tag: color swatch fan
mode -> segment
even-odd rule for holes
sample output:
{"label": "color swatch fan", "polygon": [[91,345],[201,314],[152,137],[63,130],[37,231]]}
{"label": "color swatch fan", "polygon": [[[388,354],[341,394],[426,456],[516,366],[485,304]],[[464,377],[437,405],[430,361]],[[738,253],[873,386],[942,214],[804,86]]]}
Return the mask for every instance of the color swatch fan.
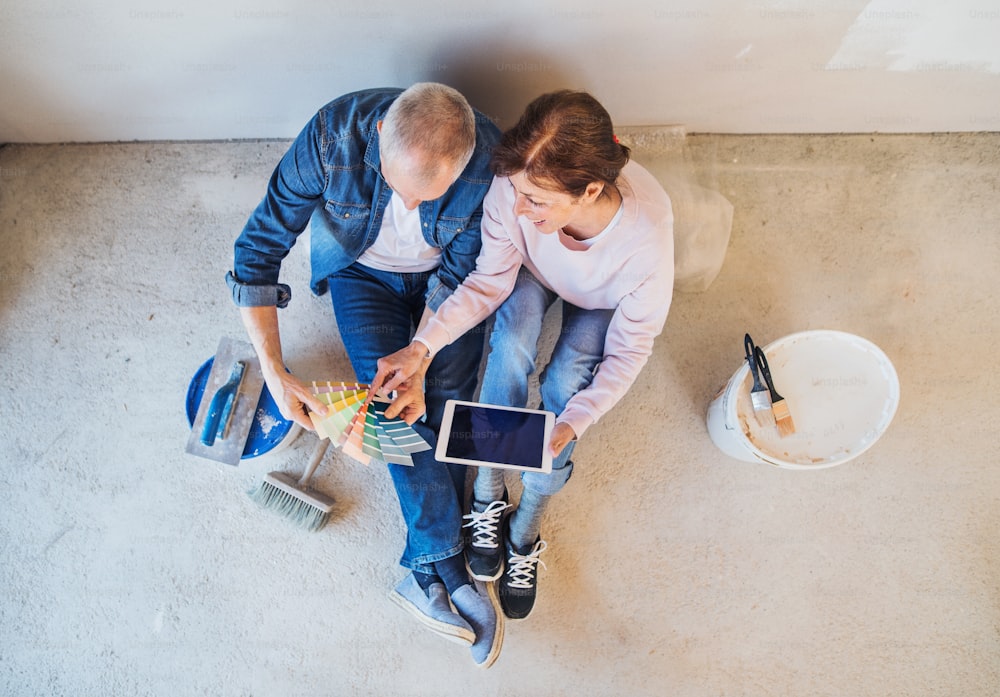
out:
{"label": "color swatch fan", "polygon": [[326,417],[319,417],[316,413],[309,414],[320,438],[328,438],[348,455],[366,465],[372,461],[413,466],[412,454],[432,448],[420,435],[402,419],[386,417],[384,412],[389,403],[375,398],[368,400],[370,385],[344,382],[312,382],[313,393],[330,408]]}

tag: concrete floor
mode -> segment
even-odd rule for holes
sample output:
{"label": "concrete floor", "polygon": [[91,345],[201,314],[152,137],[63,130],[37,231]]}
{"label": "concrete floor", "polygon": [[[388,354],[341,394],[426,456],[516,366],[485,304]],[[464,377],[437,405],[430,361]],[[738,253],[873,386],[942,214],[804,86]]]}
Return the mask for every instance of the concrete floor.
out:
{"label": "concrete floor", "polygon": [[[301,470],[313,441],[304,435],[284,452],[231,467],[187,456],[184,398],[189,379],[223,337],[244,335],[223,281],[232,243],[287,143],[265,142],[18,146],[0,148],[0,408],[5,431],[0,450],[5,495],[0,518],[0,693],[7,695],[628,695],[963,695],[997,695],[1000,676],[1000,478],[992,433],[1000,408],[997,356],[1000,250],[1000,134],[923,136],[688,136],[685,153],[692,172],[735,204],[734,226],[725,266],[707,292],[677,295],[664,333],[637,386],[578,446],[576,476],[551,509],[544,531],[551,545],[537,609],[527,621],[509,624],[503,654],[489,672],[474,668],[466,649],[433,636],[386,599],[403,572],[396,564],[404,533],[386,471],[328,455],[317,484],[339,500],[332,524],[317,534],[301,532],[251,503],[245,493],[270,469]],[[742,335],[749,330],[762,344],[797,330],[841,329],[873,340],[893,359],[903,394],[894,422],[874,448],[842,466],[803,473],[730,459],[713,446],[704,425],[707,404],[742,361]],[[281,317],[288,364],[305,378],[351,378],[328,302],[307,293],[307,247],[299,245],[285,266],[296,295]],[[656,152],[635,154],[655,164]]]}

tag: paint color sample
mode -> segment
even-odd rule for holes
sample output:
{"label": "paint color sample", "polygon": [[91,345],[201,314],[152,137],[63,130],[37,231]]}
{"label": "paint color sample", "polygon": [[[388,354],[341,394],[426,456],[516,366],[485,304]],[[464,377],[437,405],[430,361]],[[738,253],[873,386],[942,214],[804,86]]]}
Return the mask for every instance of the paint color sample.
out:
{"label": "paint color sample", "polygon": [[413,466],[412,453],[430,450],[431,446],[408,424],[402,419],[385,417],[385,409],[389,403],[384,401],[374,401],[367,384],[334,381],[322,382],[313,381],[312,392],[330,409],[324,417],[311,412],[310,416],[319,437],[327,438],[351,457],[366,465],[373,461],[409,466]]}

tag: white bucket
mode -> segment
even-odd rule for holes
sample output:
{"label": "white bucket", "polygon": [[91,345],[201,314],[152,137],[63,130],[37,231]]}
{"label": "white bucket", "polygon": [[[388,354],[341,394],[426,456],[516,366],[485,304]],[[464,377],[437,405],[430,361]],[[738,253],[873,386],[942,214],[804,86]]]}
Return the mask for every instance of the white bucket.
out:
{"label": "white bucket", "polygon": [[872,446],[889,426],[899,403],[899,381],[893,365],[885,354],[871,342],[851,334],[829,330],[814,330],[788,335],[764,347],[777,392],[785,399],[795,425],[795,433],[782,438],[775,427],[761,427],[755,418],[750,396],[752,380],[746,360],[709,405],[707,417],[708,432],[716,446],[730,457],[749,462],[762,462],[789,469],[819,469],[842,464],[858,456]]}

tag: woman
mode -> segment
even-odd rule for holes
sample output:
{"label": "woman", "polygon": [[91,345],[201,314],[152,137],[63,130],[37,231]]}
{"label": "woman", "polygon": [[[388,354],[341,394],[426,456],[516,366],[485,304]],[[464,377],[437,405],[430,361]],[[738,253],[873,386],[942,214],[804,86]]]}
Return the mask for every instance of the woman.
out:
{"label": "woman", "polygon": [[[570,456],[578,438],[625,395],[648,358],[669,310],[673,280],[672,210],[668,196],[653,176],[629,159],[629,149],[617,142],[608,113],[591,95],[582,92],[558,91],[536,98],[495,149],[492,164],[495,178],[483,204],[482,245],[476,268],[428,320],[409,346],[380,360],[375,384],[389,390],[420,373],[427,360],[490,314],[496,312],[480,397],[481,402],[525,408],[544,314],[557,298],[562,300],[562,327],[550,360],[540,378],[542,407],[558,415],[549,445],[554,458],[552,474],[523,473],[523,491],[518,507],[510,514],[503,469],[479,468],[468,525],[474,531],[466,553],[471,572],[480,581],[501,578],[499,592],[505,614],[513,619],[525,618],[535,604],[537,567],[546,544],[540,537],[540,520],[551,497],[563,487],[574,469]],[[403,396],[392,406],[395,412],[405,408]]]}

